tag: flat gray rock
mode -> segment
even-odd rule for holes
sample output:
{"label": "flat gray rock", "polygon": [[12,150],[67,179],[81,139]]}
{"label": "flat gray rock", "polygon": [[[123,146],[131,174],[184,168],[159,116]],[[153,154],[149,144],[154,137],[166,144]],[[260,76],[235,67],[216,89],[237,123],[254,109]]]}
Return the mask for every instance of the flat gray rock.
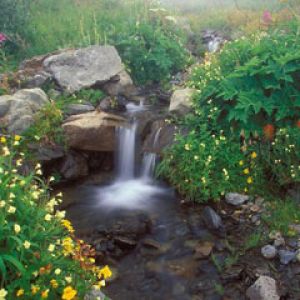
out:
{"label": "flat gray rock", "polygon": [[252,286],[248,288],[247,292],[246,293],[247,297],[251,300],[279,300],[280,298],[278,294],[276,286],[276,282],[273,278],[266,276],[260,276]]}

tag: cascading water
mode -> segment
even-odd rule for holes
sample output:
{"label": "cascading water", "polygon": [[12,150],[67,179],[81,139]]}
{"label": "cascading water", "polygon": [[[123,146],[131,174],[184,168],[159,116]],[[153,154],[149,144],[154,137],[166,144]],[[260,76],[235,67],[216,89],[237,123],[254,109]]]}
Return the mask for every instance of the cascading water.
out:
{"label": "cascading water", "polygon": [[[134,121],[127,127],[122,127],[118,129],[117,134],[118,141],[117,162],[117,172],[116,181],[112,184],[106,187],[99,189],[99,205],[109,209],[149,209],[159,194],[163,194],[169,192],[169,191],[155,184],[153,176],[156,160],[156,153],[146,153],[143,160],[142,167],[140,172],[136,172],[136,144],[138,122]],[[136,105],[132,104],[127,108],[130,114],[130,117],[134,119],[134,114],[144,109],[142,105]],[[161,130],[158,130],[154,139],[154,147],[156,146],[159,136]],[[137,173],[141,175],[138,177],[134,176]]]}
{"label": "cascading water", "polygon": [[[144,155],[142,166],[142,170],[141,174],[142,178],[147,179],[151,178],[153,177],[157,159],[157,155],[155,152],[151,153],[152,152],[146,152]],[[159,128],[159,129],[155,134],[153,145],[154,150],[157,146],[159,138],[161,131],[162,128]]]}
{"label": "cascading water", "polygon": [[118,180],[126,180],[133,179],[135,171],[135,156],[136,140],[136,136],[137,122],[134,122],[131,126],[127,127],[122,127],[118,128],[117,132],[118,140],[118,153],[117,172]]}

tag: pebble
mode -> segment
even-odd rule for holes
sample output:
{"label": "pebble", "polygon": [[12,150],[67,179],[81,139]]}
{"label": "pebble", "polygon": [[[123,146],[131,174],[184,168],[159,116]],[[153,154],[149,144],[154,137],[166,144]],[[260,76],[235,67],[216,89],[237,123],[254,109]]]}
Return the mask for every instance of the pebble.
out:
{"label": "pebble", "polygon": [[277,252],[276,248],[274,246],[270,245],[267,245],[261,248],[261,253],[264,258],[268,259],[272,259],[276,256]]}
{"label": "pebble", "polygon": [[249,196],[245,195],[243,195],[236,193],[229,193],[225,195],[225,199],[226,203],[236,206],[239,206],[243,204],[248,201],[249,201]]}
{"label": "pebble", "polygon": [[274,246],[277,247],[285,245],[285,239],[282,237],[278,237],[278,238],[274,240]]}
{"label": "pebble", "polygon": [[294,260],[296,256],[296,252],[291,251],[287,250],[279,250],[278,252],[280,259],[281,264],[287,265]]}

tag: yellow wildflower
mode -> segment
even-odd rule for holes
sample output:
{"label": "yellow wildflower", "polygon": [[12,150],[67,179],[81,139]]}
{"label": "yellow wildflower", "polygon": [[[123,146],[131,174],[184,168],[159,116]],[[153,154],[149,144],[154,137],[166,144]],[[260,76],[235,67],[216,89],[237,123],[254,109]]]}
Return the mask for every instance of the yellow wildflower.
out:
{"label": "yellow wildflower", "polygon": [[71,233],[75,232],[74,231],[74,229],[70,221],[66,220],[62,220],[62,222],[61,222],[64,227]]}
{"label": "yellow wildflower", "polygon": [[63,254],[66,256],[73,253],[74,248],[74,244],[72,238],[68,237],[67,237],[65,238],[64,238],[62,242],[63,248]]}
{"label": "yellow wildflower", "polygon": [[32,295],[34,295],[41,289],[36,285],[32,285],[31,288]]}
{"label": "yellow wildflower", "polygon": [[50,282],[51,285],[54,289],[58,287],[58,282],[54,279],[53,278]]}
{"label": "yellow wildflower", "polygon": [[24,289],[20,289],[16,292],[16,296],[19,297],[23,296],[24,294]]}
{"label": "yellow wildflower", "polygon": [[247,169],[244,169],[243,173],[247,175],[251,172],[250,171],[249,168],[245,168]]}
{"label": "yellow wildflower", "polygon": [[4,289],[0,289],[0,300],[5,300],[6,295],[8,294],[6,290]]}
{"label": "yellow wildflower", "polygon": [[16,134],[14,138],[16,142],[17,141],[20,141],[21,140],[21,136],[17,135]]}
{"label": "yellow wildflower", "polygon": [[31,243],[30,242],[26,240],[23,244],[25,249],[29,249],[31,245]]}
{"label": "yellow wildflower", "polygon": [[244,165],[244,161],[242,159],[239,163],[240,166],[243,166]]}
{"label": "yellow wildflower", "polygon": [[101,269],[98,274],[98,276],[100,279],[103,275],[104,279],[110,278],[112,275],[112,273],[109,267],[107,265]]}
{"label": "yellow wildflower", "polygon": [[4,144],[5,144],[7,140],[6,139],[3,135],[0,139],[0,142]]}
{"label": "yellow wildflower", "polygon": [[21,230],[21,229],[20,225],[16,224],[14,226],[14,231],[18,234]]}
{"label": "yellow wildflower", "polygon": [[70,286],[67,286],[63,291],[62,299],[65,300],[70,300],[74,299],[77,293],[77,291]]}
{"label": "yellow wildflower", "polygon": [[257,158],[257,153],[256,152],[252,152],[251,155],[252,160],[253,159]]}
{"label": "yellow wildflower", "polygon": [[41,298],[44,299],[48,298],[49,290],[49,289],[46,290],[41,293]]}
{"label": "yellow wildflower", "polygon": [[250,184],[254,183],[253,182],[253,181],[252,177],[248,177],[247,179],[247,183]]}
{"label": "yellow wildflower", "polygon": [[56,268],[54,272],[57,276],[58,275],[61,273],[61,269],[57,268],[57,270]]}

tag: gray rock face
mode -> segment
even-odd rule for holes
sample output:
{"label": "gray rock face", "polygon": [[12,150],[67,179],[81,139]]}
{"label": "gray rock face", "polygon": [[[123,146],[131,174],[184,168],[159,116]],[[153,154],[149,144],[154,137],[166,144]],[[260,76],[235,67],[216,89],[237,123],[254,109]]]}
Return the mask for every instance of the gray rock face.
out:
{"label": "gray rock face", "polygon": [[280,259],[280,263],[286,265],[287,265],[291,262],[296,258],[296,253],[294,251],[284,250],[279,250],[278,252]]}
{"label": "gray rock face", "polygon": [[276,256],[277,252],[276,248],[274,246],[270,245],[265,245],[267,246],[262,247],[261,252],[263,256],[264,257],[268,259],[272,259]]}
{"label": "gray rock face", "polygon": [[20,134],[30,126],[34,121],[34,117],[35,113],[39,111],[43,106],[49,103],[47,96],[41,89],[38,88],[34,89],[24,89],[17,92],[13,95],[9,96],[7,95],[0,97],[0,117],[1,127],[6,127],[9,133],[16,133]]}
{"label": "gray rock face", "polygon": [[188,89],[176,90],[171,97],[169,111],[171,112],[175,112],[181,115],[183,115],[191,111],[192,103],[192,96],[195,91],[194,89],[186,88]]}
{"label": "gray rock face", "polygon": [[108,81],[113,77],[117,75],[124,69],[120,58],[115,48],[111,46],[92,46],[86,48],[75,50],[68,50],[56,55],[51,56],[46,59],[43,64],[44,64],[45,70],[51,74],[59,85],[70,92],[78,91],[83,88],[88,88],[96,84],[103,84]]}
{"label": "gray rock face", "polygon": [[249,196],[245,195],[243,195],[236,193],[228,193],[227,195],[226,193],[225,199],[226,203],[236,206],[242,205],[243,204],[249,200]]}
{"label": "gray rock face", "polygon": [[70,104],[66,106],[66,111],[68,115],[75,115],[84,113],[94,111],[95,109],[92,105],[84,104]]}
{"label": "gray rock face", "polygon": [[251,300],[279,300],[280,298],[277,292],[276,283],[276,282],[273,278],[266,276],[260,276],[254,284],[249,288],[248,289],[246,293],[247,297]]}

